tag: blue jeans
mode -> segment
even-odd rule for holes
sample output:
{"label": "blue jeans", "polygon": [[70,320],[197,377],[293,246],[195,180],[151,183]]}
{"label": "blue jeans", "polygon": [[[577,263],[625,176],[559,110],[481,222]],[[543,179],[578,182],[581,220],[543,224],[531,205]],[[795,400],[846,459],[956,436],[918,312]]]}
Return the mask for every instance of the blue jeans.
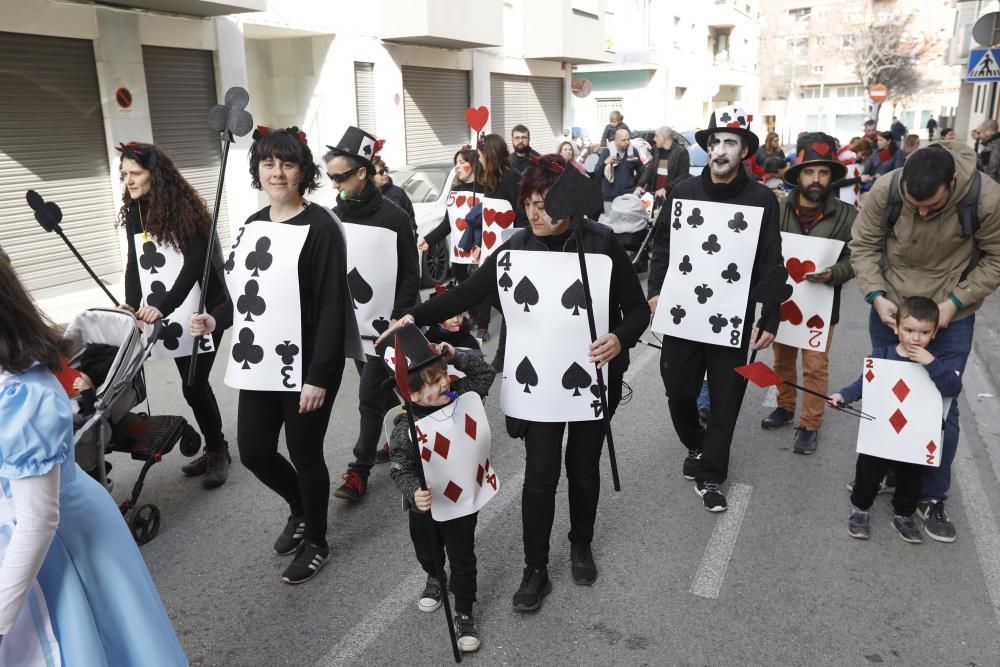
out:
{"label": "blue jeans", "polygon": [[697,398],[697,405],[699,410],[710,408],[710,399],[708,383],[707,379],[703,381],[700,392]]}
{"label": "blue jeans", "polygon": [[[921,495],[922,500],[945,500],[950,486],[950,469],[956,453],[959,437],[959,397],[955,397],[946,417],[943,438],[943,449],[940,467],[927,467],[924,471]],[[963,374],[968,357],[971,351],[975,319],[975,314],[957,321],[953,321],[947,328],[939,330],[928,348],[935,357],[960,358],[959,368]],[[874,309],[870,310],[869,330],[873,348],[890,346],[898,343],[898,337],[890,328],[883,324]]]}

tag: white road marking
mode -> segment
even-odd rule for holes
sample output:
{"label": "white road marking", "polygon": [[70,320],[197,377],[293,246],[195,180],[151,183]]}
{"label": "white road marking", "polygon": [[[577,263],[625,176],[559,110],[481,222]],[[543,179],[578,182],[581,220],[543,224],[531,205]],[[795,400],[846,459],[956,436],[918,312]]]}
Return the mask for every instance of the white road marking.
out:
{"label": "white road marking", "polygon": [[728,510],[718,519],[691,587],[689,593],[711,599],[718,598],[727,568],[733,552],[752,491],[752,486],[738,483],[731,485],[727,498]]}

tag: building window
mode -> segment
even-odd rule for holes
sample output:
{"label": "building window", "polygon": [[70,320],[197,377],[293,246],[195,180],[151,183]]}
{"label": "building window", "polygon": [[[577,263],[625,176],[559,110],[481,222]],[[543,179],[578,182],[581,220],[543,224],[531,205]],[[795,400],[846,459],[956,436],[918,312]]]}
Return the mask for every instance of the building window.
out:
{"label": "building window", "polygon": [[853,48],[854,44],[854,35],[849,34],[841,36],[841,42],[842,48]]}
{"label": "building window", "polygon": [[819,74],[823,72],[824,68],[824,66],[820,64],[817,64],[812,66],[812,73],[817,74]]}
{"label": "building window", "polygon": [[825,37],[821,36],[817,36],[815,42],[817,47],[823,47],[825,44]]}
{"label": "building window", "polygon": [[682,101],[686,93],[687,89],[686,87],[675,87],[675,101]]}
{"label": "building window", "polygon": [[787,10],[787,14],[794,19],[804,19],[809,17],[811,13],[811,7],[801,7]]}

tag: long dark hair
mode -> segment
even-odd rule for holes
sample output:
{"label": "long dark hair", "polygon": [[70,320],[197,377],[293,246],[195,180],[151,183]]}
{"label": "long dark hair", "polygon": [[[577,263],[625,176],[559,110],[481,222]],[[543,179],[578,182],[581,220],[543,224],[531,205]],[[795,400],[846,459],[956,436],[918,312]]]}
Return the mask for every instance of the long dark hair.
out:
{"label": "long dark hair", "polygon": [[487,192],[495,192],[504,174],[512,166],[508,147],[504,138],[497,134],[492,133],[487,135],[482,139],[479,151],[481,164],[481,181]]}
{"label": "long dark hair", "polygon": [[[212,218],[203,199],[180,173],[170,158],[155,145],[135,142],[125,145],[122,151],[119,168],[123,171],[123,160],[129,158],[150,172],[151,188],[140,204],[145,203],[142,222],[145,231],[157,239],[182,251],[186,251],[191,239],[201,236],[207,236],[211,227]],[[124,188],[121,207],[118,214],[118,222],[125,227],[128,211],[133,201],[126,187]]]}
{"label": "long dark hair", "polygon": [[0,369],[14,374],[26,371],[35,361],[57,373],[63,366],[63,357],[69,355],[73,345],[72,341],[64,337],[61,332],[36,306],[21,283],[10,262],[0,258],[0,337]]}

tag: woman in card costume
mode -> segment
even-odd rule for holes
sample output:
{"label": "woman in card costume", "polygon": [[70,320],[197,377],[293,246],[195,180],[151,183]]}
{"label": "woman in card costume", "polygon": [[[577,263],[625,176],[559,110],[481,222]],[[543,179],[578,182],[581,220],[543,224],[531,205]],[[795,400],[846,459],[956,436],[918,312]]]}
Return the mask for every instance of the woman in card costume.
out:
{"label": "woman in card costume", "polygon": [[[253,474],[288,503],[291,514],[273,549],[280,555],[296,555],[281,577],[285,583],[296,584],[310,580],[328,560],[327,521],[330,481],[322,447],[332,407],[340,385],[346,357],[364,359],[347,281],[345,240],[339,222],[327,208],[305,201],[304,194],[319,187],[319,172],[303,133],[295,127],[279,130],[257,127],[249,154],[252,185],[266,193],[270,204],[248,218],[235,235],[224,272],[237,309],[225,384],[240,390],[237,420],[237,435],[240,460]],[[212,333],[219,313],[192,317],[192,334]],[[278,439],[283,426],[291,462],[278,452]]]}
{"label": "woman in card costume", "polygon": [[77,666],[172,667],[188,664],[138,548],[110,494],[76,465],[73,455],[72,411],[67,395],[54,376],[70,343],[39,314],[8,261],[0,259],[0,374],[0,665],[31,667]]}
{"label": "woman in card costume", "polygon": [[[455,153],[453,161],[455,173],[451,186],[451,193],[463,193],[472,191],[475,176],[474,168],[477,158],[476,152],[470,148],[463,148]],[[420,251],[424,252],[444,239],[448,239],[449,255],[452,254],[452,240],[449,238],[452,230],[450,214],[447,209],[445,214],[438,226],[429,232],[423,239],[419,240],[417,246]],[[453,277],[460,283],[469,277],[469,264],[452,263]],[[476,190],[482,193],[482,185],[476,185]]]}
{"label": "woman in card costume", "polygon": [[[599,461],[605,435],[599,421],[550,422],[507,419],[511,435],[525,439],[526,456],[524,484],[522,492],[522,514],[525,560],[523,579],[513,599],[514,610],[531,611],[540,608],[542,598],[552,590],[548,575],[549,540],[554,517],[556,489],[561,470],[563,434],[568,430],[566,453],[570,521],[571,567],[575,584],[591,585],[598,574],[591,549],[600,485]],[[573,254],[576,261],[577,237],[571,218],[553,220],[544,213],[548,194],[560,177],[568,179],[562,191],[577,212],[592,210],[600,194],[593,191],[593,182],[566,165],[562,157],[549,154],[524,171],[519,199],[531,225],[517,233],[485,262],[467,282],[420,305],[389,328],[386,337],[397,327],[414,321],[419,325],[433,325],[486,300],[499,301],[497,258],[509,250]],[[622,396],[622,377],[629,363],[627,350],[635,345],[648,324],[650,312],[638,278],[627,255],[608,228],[581,217],[584,250],[587,254],[604,255],[610,259],[609,334],[600,337],[590,348],[590,360],[607,368],[608,415],[612,415]]]}
{"label": "woman in card costume", "polygon": [[[225,483],[231,458],[223,431],[221,415],[209,378],[219,341],[232,320],[220,320],[212,337],[204,339],[205,346],[200,351],[193,385],[187,384],[192,342],[183,333],[184,325],[197,308],[212,218],[200,196],[178,171],[168,156],[154,145],[134,142],[117,147],[121,153],[120,170],[124,188],[118,219],[125,229],[128,249],[125,277],[126,305],[142,321],[150,325],[162,319],[167,325],[161,340],[154,348],[154,356],[173,357],[180,377],[182,392],[194,415],[205,441],[205,450],[201,456],[181,468],[185,475],[203,475],[204,488],[215,488]],[[217,241],[215,245],[214,271],[210,272],[206,305],[209,310],[220,309],[230,299],[221,275],[222,255]]]}

